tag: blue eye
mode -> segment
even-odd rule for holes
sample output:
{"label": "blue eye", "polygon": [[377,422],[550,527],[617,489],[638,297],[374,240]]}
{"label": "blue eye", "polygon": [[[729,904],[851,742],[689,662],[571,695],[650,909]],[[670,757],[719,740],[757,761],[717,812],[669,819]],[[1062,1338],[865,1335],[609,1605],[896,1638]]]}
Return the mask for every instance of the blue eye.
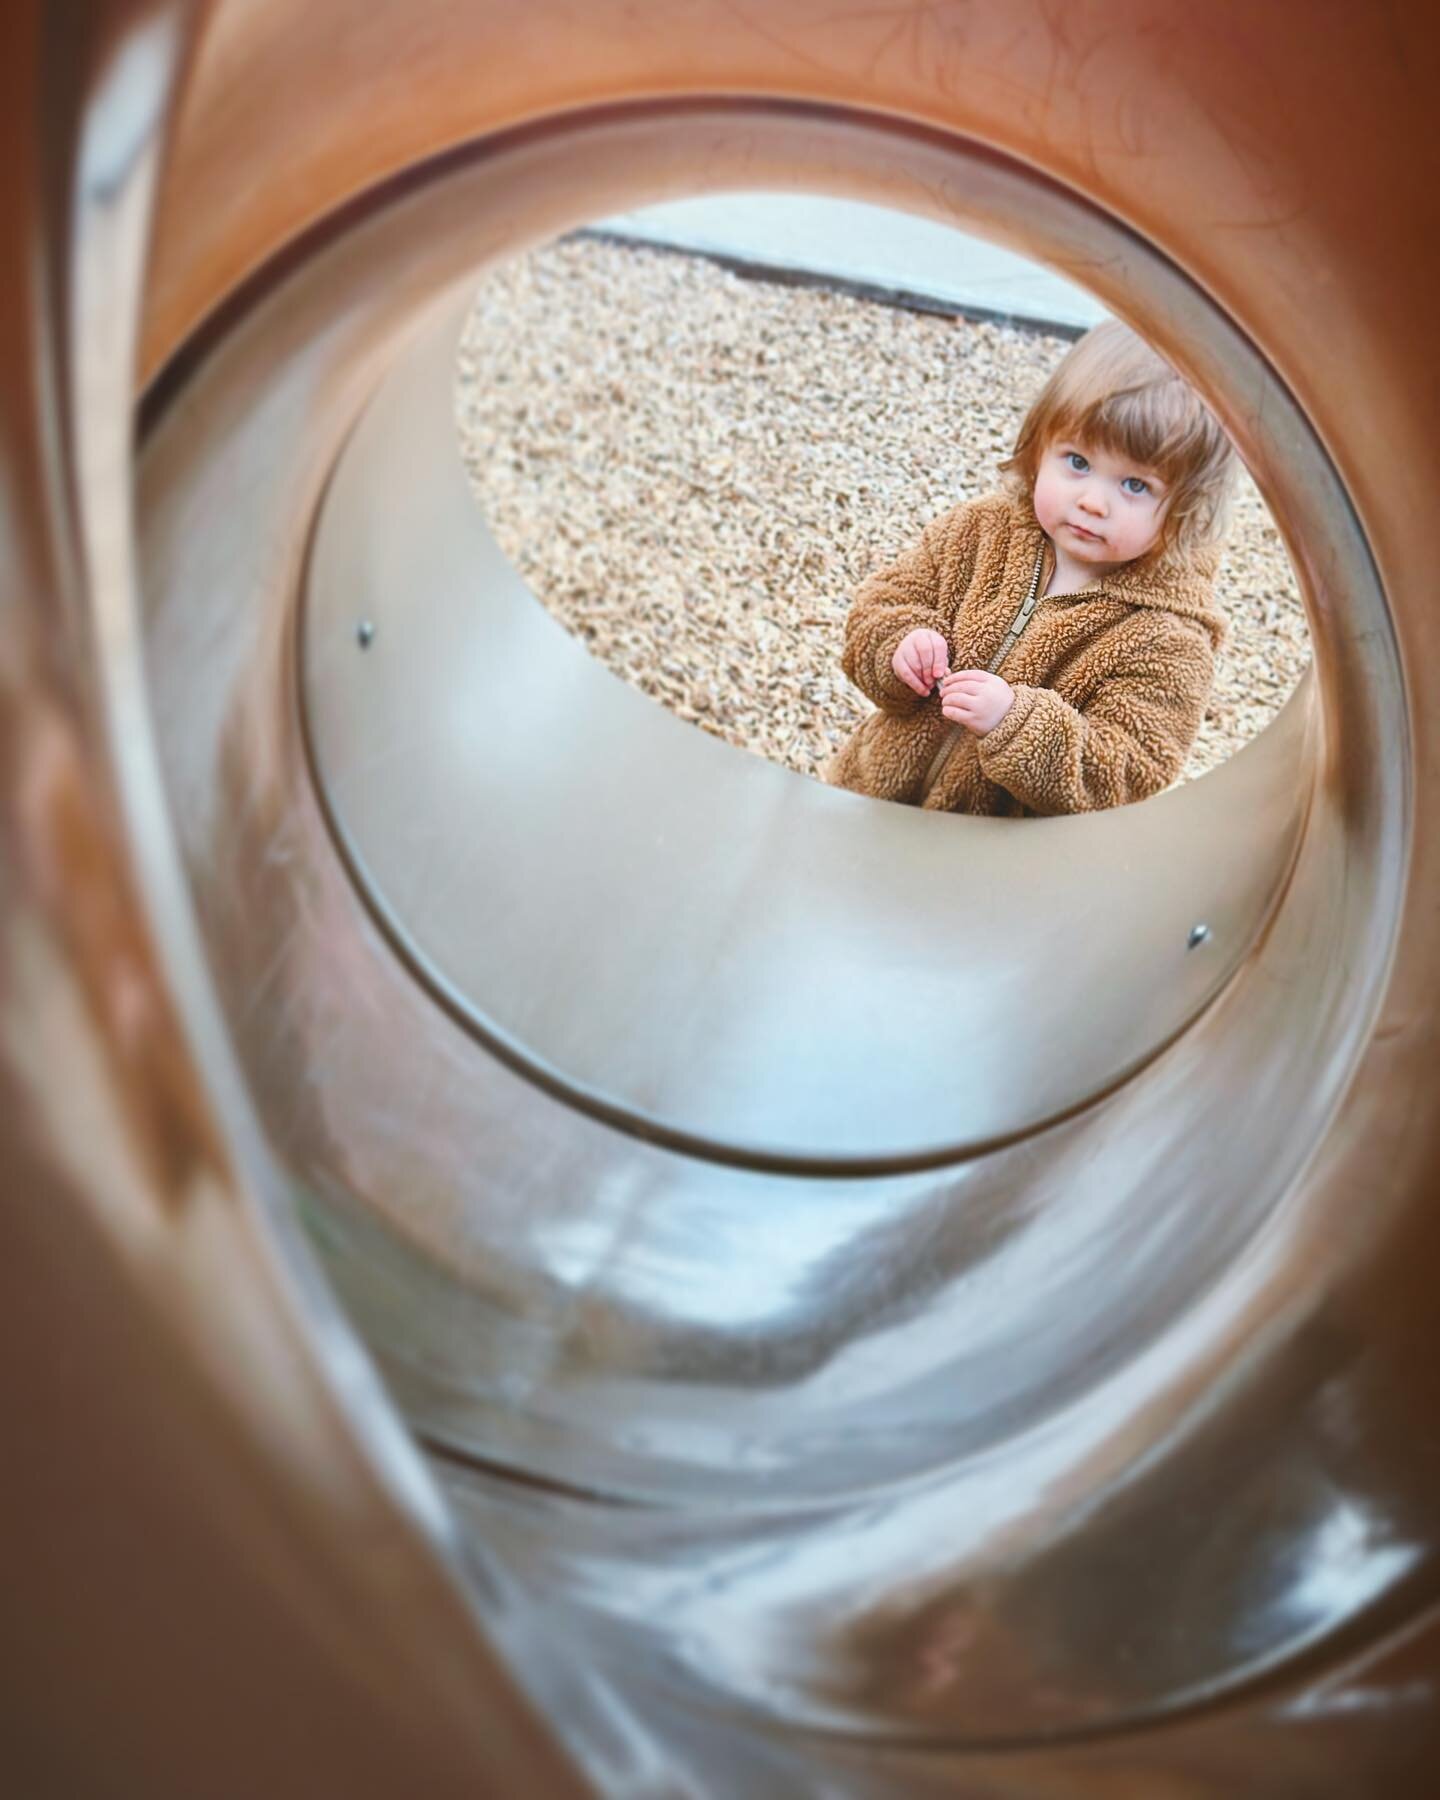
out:
{"label": "blue eye", "polygon": [[1065,458],[1069,466],[1076,472],[1088,472],[1089,465],[1087,459],[1078,452],[1072,451],[1065,453]]}
{"label": "blue eye", "polygon": [[1141,478],[1132,476],[1124,478],[1121,484],[1123,491],[1135,495],[1142,495],[1150,491],[1149,483]]}

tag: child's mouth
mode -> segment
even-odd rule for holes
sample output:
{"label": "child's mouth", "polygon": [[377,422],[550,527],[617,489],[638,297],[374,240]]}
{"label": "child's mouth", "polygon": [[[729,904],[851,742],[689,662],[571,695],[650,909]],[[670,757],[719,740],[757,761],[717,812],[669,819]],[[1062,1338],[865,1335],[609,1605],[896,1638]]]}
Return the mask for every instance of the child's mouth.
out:
{"label": "child's mouth", "polygon": [[1072,532],[1088,541],[1103,542],[1102,538],[1097,534],[1083,527],[1070,523],[1069,528]]}

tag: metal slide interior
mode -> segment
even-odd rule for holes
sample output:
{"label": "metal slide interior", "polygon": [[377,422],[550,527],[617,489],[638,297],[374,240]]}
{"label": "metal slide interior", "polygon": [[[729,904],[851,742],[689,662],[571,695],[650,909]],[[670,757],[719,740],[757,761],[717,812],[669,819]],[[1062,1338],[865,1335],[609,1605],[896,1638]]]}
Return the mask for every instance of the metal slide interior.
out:
{"label": "metal slide interior", "polygon": [[[1435,959],[1436,752],[1416,699],[1436,676],[1432,524],[1405,486],[1437,456],[1422,397],[1424,271],[1406,235],[1403,147],[1424,111],[1338,13],[1296,45],[1276,12],[1157,10],[1150,33],[1072,41],[1043,5],[889,8],[914,55],[817,5],[460,5],[112,5],[69,44],[22,6],[15,39],[48,104],[11,107],[17,243],[50,246],[4,350],[16,623],[2,660],[7,1145],[46,1215],[11,1225],[16,1285],[83,1314],[75,1361],[112,1366],[121,1559],[87,1521],[21,1492],[94,1572],[56,1609],[38,1584],[17,1597],[62,1696],[27,1712],[37,1771],[94,1769],[63,1724],[78,1708],[104,1746],[130,1721],[117,1792],[178,1793],[202,1756],[219,1792],[308,1791],[798,1795],[1402,1794],[1433,1748],[1438,1464],[1430,1422]],[[839,793],[705,738],[618,682],[554,625],[501,554],[465,484],[453,428],[454,350],[465,299],[484,264],[588,219],[665,198],[742,186],[856,194],[994,237],[1058,269],[1145,330],[1212,398],[1283,525],[1307,594],[1317,666],[1275,723],[1221,771],[1133,809],[1026,823],[939,817]],[[1343,71],[1355,115],[1389,122],[1320,193],[1309,114],[1263,103],[1262,76],[1295,97]],[[97,1413],[59,1368],[33,1414],[66,1421],[59,1468],[109,1470]],[[122,1577],[158,1561],[129,1693],[107,1650]],[[232,1651],[214,1670],[179,1653],[199,1590]],[[138,1697],[157,1678],[205,1693],[180,1726]],[[1340,333],[1366,392],[1364,408],[1332,373]],[[279,1721],[263,1744],[243,1729],[247,1706]],[[1384,301],[1364,272],[1384,241]]]}

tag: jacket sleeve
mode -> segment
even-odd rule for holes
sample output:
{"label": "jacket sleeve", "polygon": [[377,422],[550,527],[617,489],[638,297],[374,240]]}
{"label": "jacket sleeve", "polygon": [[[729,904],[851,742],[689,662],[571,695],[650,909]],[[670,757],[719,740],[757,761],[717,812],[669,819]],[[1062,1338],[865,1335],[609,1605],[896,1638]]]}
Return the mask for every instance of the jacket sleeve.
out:
{"label": "jacket sleeve", "polygon": [[915,628],[933,629],[949,642],[956,596],[964,592],[973,571],[979,534],[977,503],[970,502],[953,509],[928,525],[918,543],[892,564],[869,577],[857,591],[846,619],[842,665],[848,678],[884,711],[897,714],[914,713],[927,701],[896,676],[891,661],[902,638]]}
{"label": "jacket sleeve", "polygon": [[1160,792],[1179,775],[1201,722],[1214,673],[1214,654],[1207,634],[1171,616],[1156,621],[1161,628],[1143,645],[1132,666],[1103,681],[1083,711],[1069,704],[1051,689],[1018,685],[1011,709],[994,729],[977,740],[979,761],[985,774],[1034,812],[1047,815],[1082,812],[1128,804]]}

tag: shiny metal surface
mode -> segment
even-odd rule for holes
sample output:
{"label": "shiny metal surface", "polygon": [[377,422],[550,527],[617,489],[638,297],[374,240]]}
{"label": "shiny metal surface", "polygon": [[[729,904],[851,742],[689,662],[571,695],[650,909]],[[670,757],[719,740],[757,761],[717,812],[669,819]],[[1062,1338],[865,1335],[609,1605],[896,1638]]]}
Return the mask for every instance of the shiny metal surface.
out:
{"label": "shiny metal surface", "polygon": [[[1222,989],[1248,955],[1291,869],[1309,796],[1303,698],[1277,729],[1217,774],[1132,811],[1032,823],[943,818],[823,788],[696,732],[613,677],[540,608],[490,536],[455,452],[455,324],[446,317],[391,369],[347,442],[321,506],[306,577],[301,699],[325,807],[370,905],[421,977],[490,1046],[560,1098],[630,1132],[699,1155],[758,1167],[877,1172],[940,1162],[1037,1128],[1106,1092],[1161,1049]],[[1215,955],[1186,956],[1197,906],[1218,921]],[[306,279],[326,283],[323,257]]]}
{"label": "shiny metal surface", "polygon": [[[466,180],[444,180],[340,243],[321,281],[299,272],[249,317],[185,390],[148,445],[143,481],[153,677],[177,820],[239,1046],[277,1142],[335,1210],[323,1226],[349,1271],[370,1212],[401,1234],[389,1256],[366,1249],[365,1304],[396,1315],[374,1334],[401,1370],[430,1369],[412,1403],[429,1428],[555,1477],[649,1492],[675,1483],[745,1489],[755,1467],[808,1493],[843,1485],[864,1441],[870,1476],[911,1473],[1067,1392],[1079,1367],[1094,1375],[1145,1341],[1176,1305],[1204,1293],[1220,1261],[1262,1221],[1270,1198],[1217,1168],[1206,1089],[1192,1074],[1217,1057],[1255,1056],[1277,1027],[1263,996],[1294,979],[1262,974],[1244,995],[1228,995],[1162,1067],[1108,1101],[1125,1123],[1108,1155],[1087,1120],[925,1180],[858,1185],[710,1171],[592,1123],[513,1075],[453,1024],[379,942],[336,858],[307,779],[297,719],[291,624],[313,510],[373,381],[374,339],[484,244],[498,195],[542,202],[559,165],[607,183],[655,179],[686,147],[691,122],[685,116],[597,123],[479,159]],[[796,1444],[785,1394],[755,1410],[777,1367],[807,1373],[916,1308],[918,1279],[933,1311],[915,1352],[853,1386],[829,1375]],[[763,118],[750,108],[733,137],[754,171],[768,132],[777,167],[833,168],[847,143],[857,164],[934,150],[897,139],[881,150],[858,122]],[[1146,1187],[1147,1229],[1102,1309],[1085,1302],[1057,1318],[1056,1283],[1087,1297],[1136,1183]],[[1336,1046],[1322,1038],[1283,1071],[1300,1142]],[[1235,1157],[1281,1169],[1295,1150],[1264,1111],[1236,1122]],[[756,1212],[769,1219],[764,1285],[715,1281],[718,1246],[739,1257]],[[410,1305],[406,1240],[461,1280]],[[1103,833],[1123,826],[1142,849],[1148,808],[1080,822]],[[577,1329],[619,1344],[620,1371],[572,1347]],[[1303,909],[1286,908],[1271,955],[1295,961],[1287,931],[1314,931]],[[1350,913],[1331,914],[1331,929],[1365,929],[1366,899],[1352,884]],[[1304,853],[1333,869],[1334,839],[1312,830]],[[223,519],[232,549],[190,529],[193,518]],[[945,1357],[977,1401],[957,1415]],[[394,738],[380,731],[362,775],[394,754]],[[1252,762],[1292,758],[1281,728]],[[878,831],[905,813],[856,804]],[[773,771],[737,755],[724,760],[763,783]],[[1198,1218],[1192,1183],[1223,1196]],[[894,1416],[897,1398],[913,1388],[921,1410]],[[797,782],[799,795],[826,804],[826,791]],[[878,1261],[892,1276],[878,1290],[868,1272]],[[1346,888],[1320,875],[1331,906]],[[707,149],[725,143],[712,117]]]}
{"label": "shiny metal surface", "polygon": [[544,1690],[542,1710],[585,1705],[534,1638],[534,1621],[494,1563],[461,1542],[296,1233],[290,1186],[262,1144],[212,1006],[160,799],[143,701],[129,541],[133,350],[150,195],[163,141],[166,97],[187,49],[184,8],[111,2],[61,25],[40,5],[9,8],[0,67],[0,224],[14,259],[0,322],[0,1010],[0,1281],[0,1386],[6,1422],[3,1492],[5,1595],[0,1637],[0,1722],[6,1792],[29,1796],[344,1793],[474,1795],[479,1771],[498,1763],[546,1793],[583,1789],[523,1690]]}
{"label": "shiny metal surface", "polygon": [[[1330,1232],[1325,1216],[1280,1201],[1331,1105],[1369,1002],[1353,971],[1385,936],[1394,872],[1353,862],[1334,794],[1320,781],[1282,910],[1218,1000],[1168,1050],[1088,1113],[933,1174],[863,1181],[728,1168],[617,1132],[498,1061],[393,958],[337,858],[305,769],[292,619],[307,565],[334,609],[325,657],[349,695],[356,615],[381,621],[361,678],[381,684],[398,639],[425,628],[422,599],[384,616],[388,519],[351,511],[356,555],[331,569],[325,511],[307,563],[317,505],[343,507],[371,425],[428,479],[401,516],[435,564],[482,605],[483,539],[436,530],[430,498],[464,491],[424,459],[442,435],[374,402],[379,343],[433,290],[437,322],[417,356],[444,353],[452,275],[499,247],[498,196],[531,227],[550,193],[651,191],[685,155],[693,124],[684,112],[574,121],[452,167],[355,227],[258,299],[150,436],[143,483],[153,676],[182,841],[249,1076],[275,1140],[315,1191],[312,1215],[333,1272],[411,1418],[434,1444],[485,1464],[662,1510],[510,1506],[462,1482],[467,1511],[536,1594],[567,1594],[567,1633],[677,1668],[701,1707],[888,1736],[921,1732],[966,1745],[1114,1725],[1208,1700],[1428,1580],[1419,1527],[1428,1497],[1348,1469],[1303,1409],[1261,1447],[1244,1408],[1212,1426],[1193,1400],[1287,1303],[1296,1268]],[[1395,698],[1383,604],[1324,457],[1245,352],[1192,293],[1188,343],[1242,385],[1265,429],[1247,441],[1339,600],[1372,623],[1373,708]],[[746,108],[706,114],[709,169],[723,182],[729,148],[750,171],[880,167],[934,193],[936,146],[870,124]],[[403,758],[463,641],[447,617],[413,681],[363,690],[347,803]],[[1260,1579],[1264,1518],[1282,1468],[1310,1467],[1290,1529],[1324,1547],[1326,1518],[1363,1518],[1372,1554],[1336,1525],[1337,1567],[1303,1600]],[[1120,834],[1172,876],[1176,956],[1194,919],[1184,853],[1146,836],[1186,796],[1075,825]],[[1113,275],[1177,317],[1188,298],[1173,270],[1118,242]],[[414,813],[441,845],[468,834],[438,756],[415,785],[438,804]],[[1174,1498],[1220,1467],[1233,1494],[1235,1540]],[[1084,1599],[1094,1565],[1126,1568],[1126,1545],[1161,1561],[1102,1607]],[[1291,778],[1304,702],[1245,759]],[[1149,1408],[1169,1419],[1167,1449],[1134,1471],[1129,1420]],[[935,1675],[926,1620],[939,1610],[971,1652]],[[491,747],[484,695],[466,689],[436,704]],[[991,191],[1017,212],[1024,175],[992,168],[965,188],[972,209]],[[1375,762],[1369,829],[1399,829],[1391,768]],[[1211,1070],[1251,1069],[1217,1140]],[[830,794],[721,751],[740,780],[778,780],[824,807]],[[977,1682],[975,1672],[1044,1661],[1048,1681]],[[390,377],[398,406],[435,405],[436,383]],[[1057,237],[1105,228],[1056,204]],[[232,552],[188,526],[224,515]],[[908,815],[858,804],[877,832]],[[1246,764],[1192,791],[1222,795]],[[432,849],[424,877],[446,887]]]}
{"label": "shiny metal surface", "polygon": [[[45,1205],[6,1209],[8,1268],[47,1302],[4,1309],[24,1368],[57,1306],[73,1310],[84,1367],[114,1374],[104,1409],[52,1363],[40,1375],[72,1430],[20,1406],[37,1470],[54,1442],[110,1483],[131,1536],[122,1559],[74,1508],[59,1514],[89,1580],[51,1590],[30,1570],[17,1613],[40,1652],[17,1688],[36,1765],[93,1783],[128,1725],[117,1791],[187,1794],[209,1739],[236,1791],[461,1791],[566,1791],[559,1744],[603,1793],[1024,1796],[1428,1793],[1436,1748],[1435,1131],[1437,794],[1434,437],[1422,398],[1438,371],[1429,304],[1428,23],[1325,10],[1298,33],[1279,9],[922,7],[843,17],[812,3],[506,7],[427,0],[367,11],[238,0],[215,9],[185,93],[148,284],[80,221],[6,215],[21,244],[80,247],[61,309],[37,280],[5,328],[6,536],[22,575],[3,642],[5,1146]],[[1282,903],[1215,999],[1160,1053],[1075,1115],[947,1167],[870,1177],[730,1167],[616,1130],[506,1066],[411,976],[343,867],[309,779],[299,719],[295,619],[314,522],[357,419],[481,260],[619,202],[744,181],[849,190],[987,227],[1078,277],[1143,326],[1212,393],[1285,524],[1306,583],[1318,658],[1301,773],[1310,808]],[[102,293],[143,301],[141,368],[165,366],[136,487],[147,681],[169,812],[157,802],[128,592],[128,422]],[[290,1229],[295,1199],[448,1499],[443,1516]],[[118,1692],[107,1652],[149,1533],[177,1542],[187,1554]],[[233,1621],[236,1676],[170,1651],[199,1570]],[[73,114],[39,124],[28,102],[3,119],[31,194],[55,194]],[[19,1530],[34,1534],[51,1490],[25,1483]],[[1219,918],[1209,891],[1175,912],[1179,932]],[[52,60],[44,92],[104,95]],[[244,300],[216,313],[242,276],[283,254]],[[480,1574],[468,1608],[453,1575],[459,1545]],[[399,188],[365,190],[473,139]],[[257,1744],[252,1696],[285,1726]],[[1118,817],[1142,851],[1151,805]],[[66,1741],[66,1704],[100,1730]]]}

